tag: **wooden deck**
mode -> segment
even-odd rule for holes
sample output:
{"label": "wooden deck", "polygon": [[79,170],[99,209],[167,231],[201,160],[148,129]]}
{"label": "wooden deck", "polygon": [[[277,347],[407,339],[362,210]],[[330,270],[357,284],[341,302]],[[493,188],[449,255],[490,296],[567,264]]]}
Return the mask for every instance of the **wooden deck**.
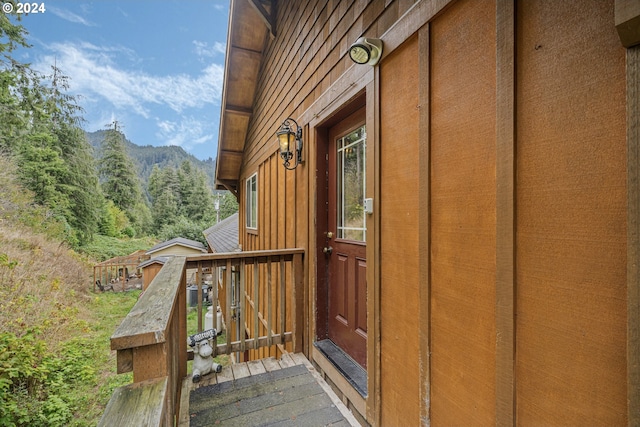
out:
{"label": "wooden deck", "polygon": [[183,383],[180,416],[180,426],[224,425],[229,426],[303,425],[312,426],[360,426],[355,418],[311,364],[303,354],[286,354],[279,360],[271,358],[226,366],[220,374],[211,374],[206,376],[198,383],[194,384],[189,376]]}

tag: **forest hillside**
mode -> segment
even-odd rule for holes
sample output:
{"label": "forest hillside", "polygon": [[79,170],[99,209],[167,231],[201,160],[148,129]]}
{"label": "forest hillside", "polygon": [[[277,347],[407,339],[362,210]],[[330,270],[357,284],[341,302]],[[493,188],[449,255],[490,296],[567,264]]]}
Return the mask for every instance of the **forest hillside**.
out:
{"label": "forest hillside", "polygon": [[[182,147],[176,146],[165,146],[139,145],[125,138],[124,139],[127,152],[134,162],[138,175],[144,186],[148,181],[155,164],[160,168],[170,167],[177,168],[185,161],[189,161],[197,169],[205,173],[208,179],[209,186],[213,189],[215,177],[216,160],[210,157],[206,160],[200,160],[185,151]],[[101,145],[106,136],[106,129],[93,132],[86,132],[88,142],[93,148],[93,153],[96,160],[100,159]]]}
{"label": "forest hillside", "polygon": [[115,356],[109,348],[109,337],[136,301],[139,291],[120,293],[93,293],[91,289],[92,273],[91,262],[51,235],[61,225],[48,215],[46,210],[34,203],[33,194],[22,186],[16,176],[15,164],[5,156],[0,155],[0,231],[0,425],[35,426],[95,426],[115,387],[131,381],[129,375],[117,375]]}

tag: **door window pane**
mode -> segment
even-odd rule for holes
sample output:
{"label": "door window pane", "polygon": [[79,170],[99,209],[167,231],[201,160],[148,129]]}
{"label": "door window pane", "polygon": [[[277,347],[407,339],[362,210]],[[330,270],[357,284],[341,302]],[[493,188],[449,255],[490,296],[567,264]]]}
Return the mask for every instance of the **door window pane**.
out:
{"label": "door window pane", "polygon": [[366,234],[366,220],[364,210],[364,199],[366,188],[365,175],[366,157],[366,140],[365,127],[363,126],[341,138],[337,142],[337,238],[365,242]]}

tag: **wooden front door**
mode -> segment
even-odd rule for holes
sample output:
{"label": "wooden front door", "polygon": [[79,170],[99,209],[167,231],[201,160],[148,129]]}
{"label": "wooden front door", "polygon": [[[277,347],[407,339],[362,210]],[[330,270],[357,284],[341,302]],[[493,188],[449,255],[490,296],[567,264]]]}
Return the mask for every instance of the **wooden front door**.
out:
{"label": "wooden front door", "polygon": [[366,219],[364,210],[366,151],[366,136],[364,122],[364,108],[330,129],[329,134],[328,163],[328,200],[327,204],[328,224],[326,253],[328,268],[328,334],[330,339],[360,365],[366,368],[367,320],[366,255]]}

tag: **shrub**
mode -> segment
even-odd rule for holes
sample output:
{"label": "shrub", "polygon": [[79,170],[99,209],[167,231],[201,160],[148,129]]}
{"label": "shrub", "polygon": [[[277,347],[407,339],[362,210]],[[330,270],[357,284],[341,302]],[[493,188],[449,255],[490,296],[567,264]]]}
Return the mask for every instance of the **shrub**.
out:
{"label": "shrub", "polygon": [[49,352],[44,341],[38,337],[40,331],[30,330],[20,337],[12,333],[6,332],[0,334],[0,425],[33,426],[68,426],[74,415],[73,408],[77,408],[86,397],[74,391],[87,384],[96,386],[98,377],[95,367],[94,347],[90,342],[82,338],[75,338],[64,343],[55,354]]}

